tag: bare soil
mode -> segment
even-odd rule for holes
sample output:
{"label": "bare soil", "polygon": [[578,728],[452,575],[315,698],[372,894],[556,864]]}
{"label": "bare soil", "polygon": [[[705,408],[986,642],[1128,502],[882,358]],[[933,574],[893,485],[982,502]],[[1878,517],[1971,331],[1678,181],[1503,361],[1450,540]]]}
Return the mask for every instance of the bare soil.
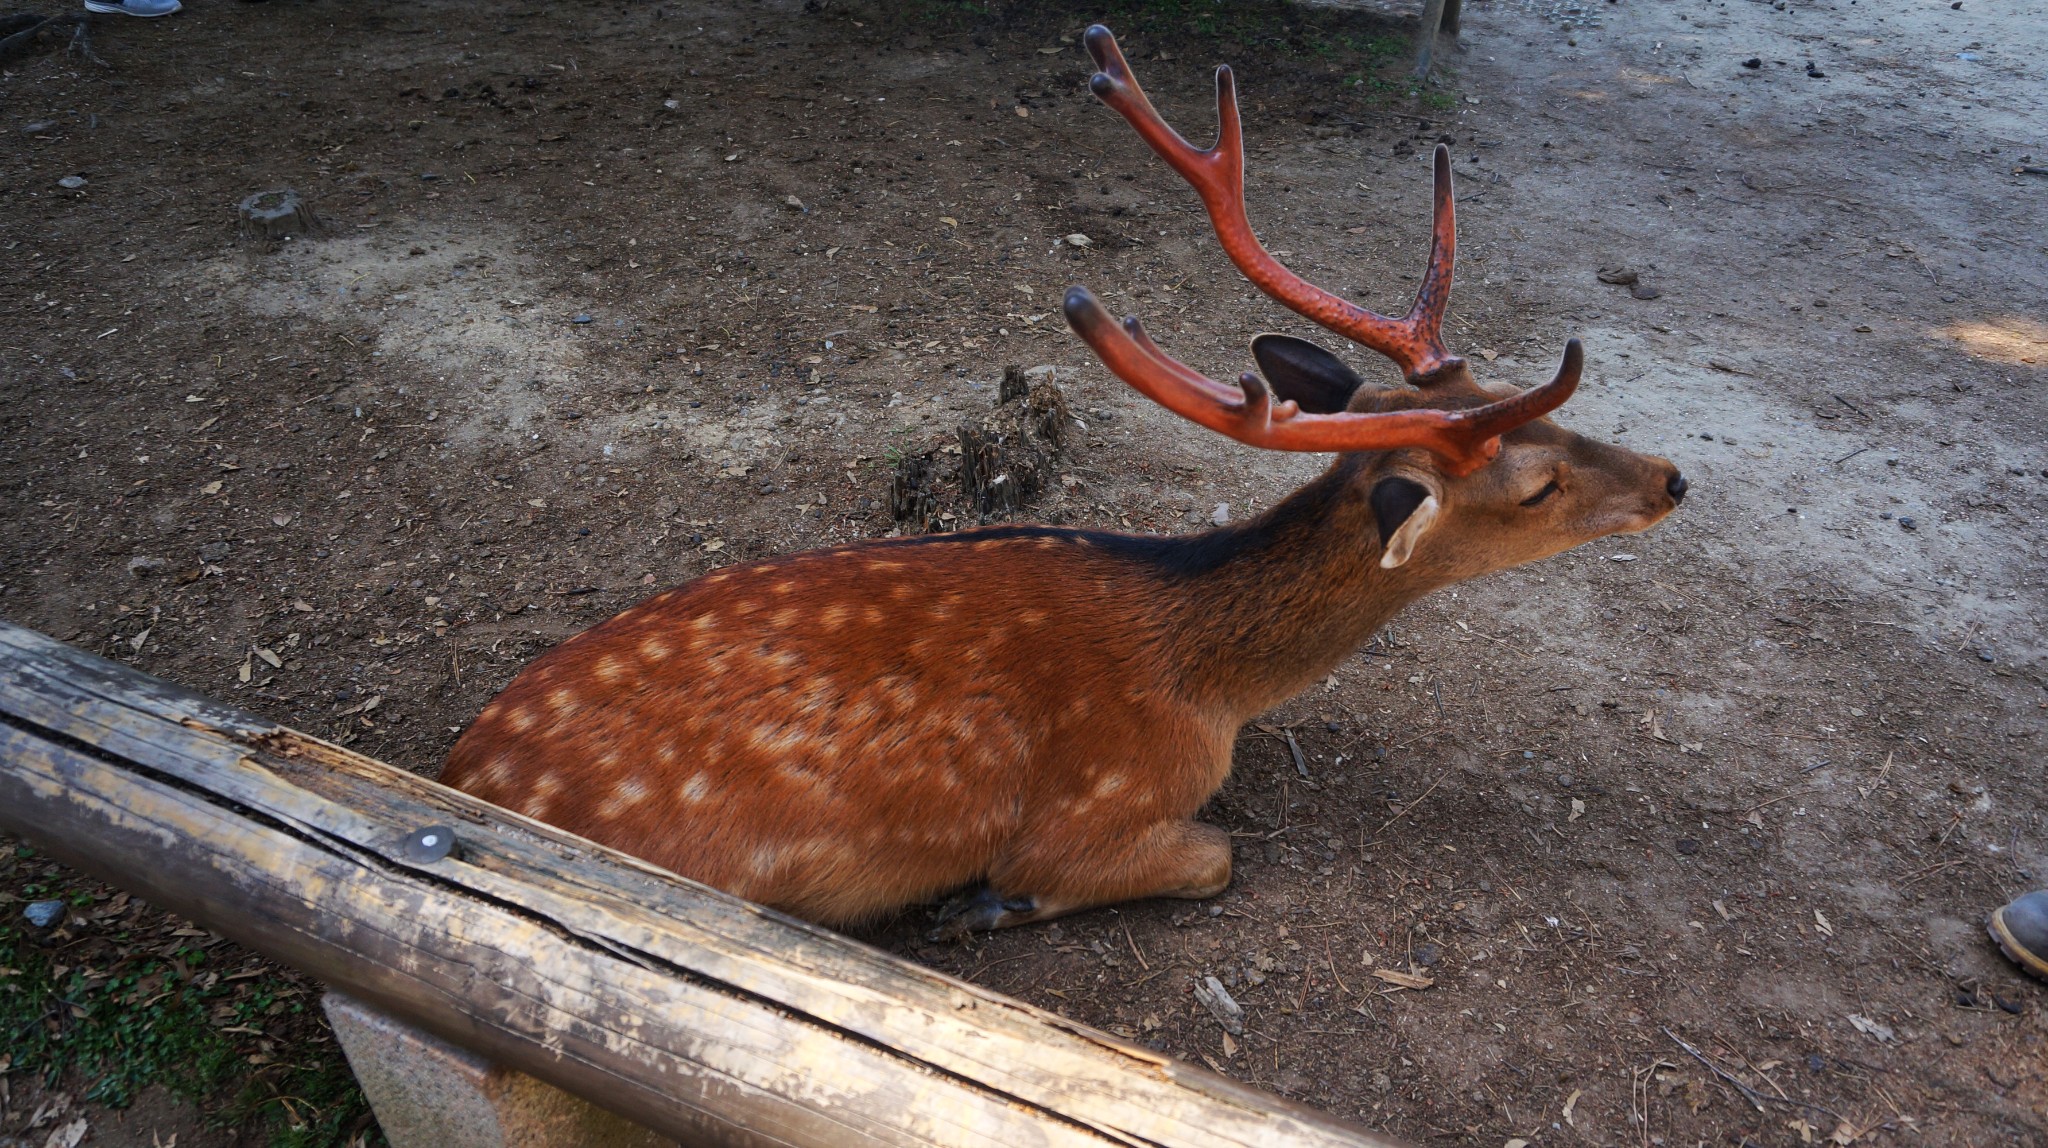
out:
{"label": "bare soil", "polygon": [[[1415,96],[1397,78],[1411,12],[1160,4],[1153,10],[809,4],[193,4],[171,20],[99,23],[104,68],[53,52],[0,73],[0,489],[0,615],[431,775],[465,722],[536,653],[665,585],[744,559],[890,532],[889,468],[987,411],[1004,365],[1050,366],[1085,426],[1033,518],[1175,532],[1271,504],[1323,463],[1242,449],[1150,407],[1098,369],[1057,317],[1058,292],[1083,281],[1212,375],[1243,369],[1249,333],[1305,326],[1247,289],[1218,253],[1193,198],[1088,91],[1080,28],[1108,16],[1162,110],[1197,140],[1211,132],[1210,65],[1236,64],[1247,110],[1252,218],[1298,271],[1387,309],[1403,308],[1426,252],[1429,147],[1453,145],[1463,240],[1451,332],[1484,375],[1525,384],[1547,376],[1567,335],[1586,339],[1591,378],[1560,421],[1679,461],[1694,493],[1664,526],[1426,600],[1316,689],[1245,731],[1236,774],[1205,815],[1238,837],[1236,882],[1213,904],[1141,903],[952,946],[922,944],[917,912],[868,940],[1419,1143],[2048,1144],[2048,1010],[1982,934],[1988,909],[2048,880],[2042,511],[2048,508],[2048,177],[2041,97],[2048,13],[2039,2],[1478,1],[1438,84]],[[238,237],[233,204],[281,186],[305,193],[329,234],[270,244]],[[1248,1033],[1231,1042],[1190,992],[1212,974],[1246,1007]]]}

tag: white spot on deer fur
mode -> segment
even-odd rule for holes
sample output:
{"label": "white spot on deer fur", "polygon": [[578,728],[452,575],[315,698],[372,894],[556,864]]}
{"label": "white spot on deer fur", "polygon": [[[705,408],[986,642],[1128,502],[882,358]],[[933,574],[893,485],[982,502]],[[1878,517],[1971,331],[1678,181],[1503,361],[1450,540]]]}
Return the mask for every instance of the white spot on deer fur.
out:
{"label": "white spot on deer fur", "polygon": [[796,588],[796,584],[794,580],[784,580],[775,584],[774,589],[777,594],[787,594],[791,592]]}
{"label": "white spot on deer fur", "polygon": [[564,686],[549,692],[548,700],[554,712],[554,717],[558,720],[569,717],[576,713],[580,707],[579,701],[573,692]]}
{"label": "white spot on deer fur", "polygon": [[835,603],[822,610],[819,616],[820,625],[828,632],[837,631],[845,622],[850,612],[850,607],[843,603]]}
{"label": "white spot on deer fur", "polygon": [[764,876],[772,873],[780,862],[782,852],[777,846],[763,845],[753,851],[750,858],[753,871],[757,875]]}
{"label": "white spot on deer fur", "polygon": [[700,802],[708,796],[709,788],[708,784],[700,774],[693,774],[680,786],[679,795],[684,801],[692,803]]}
{"label": "white spot on deer fur", "polygon": [[628,669],[625,663],[616,656],[608,654],[598,659],[593,668],[595,675],[606,682],[615,682],[626,675]]}
{"label": "white spot on deer fur", "polygon": [[639,647],[641,655],[649,661],[660,661],[665,659],[673,652],[673,648],[660,636],[650,636],[642,641]]}
{"label": "white spot on deer fur", "polygon": [[796,623],[801,618],[802,610],[798,607],[791,606],[776,612],[771,618],[771,624],[778,628],[788,628]]}
{"label": "white spot on deer fur", "polygon": [[699,633],[707,633],[718,625],[718,614],[714,611],[699,615],[691,621],[690,628]]}
{"label": "white spot on deer fur", "polygon": [[1095,796],[1108,797],[1123,788],[1128,779],[1121,773],[1110,773],[1099,779],[1094,787]]}
{"label": "white spot on deer fur", "polygon": [[492,786],[502,785],[511,779],[514,767],[513,759],[508,755],[500,755],[492,760],[480,773],[479,779]]}
{"label": "white spot on deer fur", "polygon": [[616,787],[598,811],[601,816],[608,819],[618,817],[643,801],[650,795],[644,784],[636,780],[628,780]]}
{"label": "white spot on deer fur", "polygon": [[530,708],[523,706],[512,709],[504,715],[504,722],[509,729],[516,733],[523,733],[532,728],[537,722],[537,717]]}

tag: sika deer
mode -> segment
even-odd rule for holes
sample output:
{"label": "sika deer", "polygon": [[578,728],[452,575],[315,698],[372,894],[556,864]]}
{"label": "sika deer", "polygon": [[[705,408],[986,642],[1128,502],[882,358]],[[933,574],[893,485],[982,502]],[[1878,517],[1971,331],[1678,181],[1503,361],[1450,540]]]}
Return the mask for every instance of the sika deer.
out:
{"label": "sika deer", "polygon": [[[1228,834],[1190,819],[1227,776],[1239,725],[1325,675],[1405,604],[1439,587],[1656,523],[1680,502],[1686,483],[1671,463],[1579,437],[1542,418],[1573,393],[1582,359],[1574,340],[1554,380],[1527,392],[1483,390],[1439,338],[1455,246],[1448,154],[1436,151],[1435,245],[1415,308],[1399,321],[1362,310],[1293,276],[1257,244],[1243,210],[1241,137],[1229,69],[1217,70],[1221,139],[1207,152],[1189,146],[1150,108],[1106,28],[1086,35],[1099,68],[1093,89],[1200,193],[1227,254],[1269,296],[1399,364],[1413,388],[1373,388],[1315,344],[1275,334],[1253,340],[1259,370],[1229,389],[1166,357],[1131,319],[1120,326],[1079,286],[1065,300],[1069,322],[1117,376],[1170,410],[1247,443],[1283,450],[1340,452],[1328,471],[1256,519],[1199,535],[1165,538],[1022,525],[853,544],[725,568],[652,598],[544,654],[491,703],[456,745],[443,778],[451,784],[713,885],[823,923],[850,923],[963,889],[942,914],[947,932],[1014,925],[1137,897],[1211,897],[1230,879]],[[1010,604],[986,608],[992,587]]]}

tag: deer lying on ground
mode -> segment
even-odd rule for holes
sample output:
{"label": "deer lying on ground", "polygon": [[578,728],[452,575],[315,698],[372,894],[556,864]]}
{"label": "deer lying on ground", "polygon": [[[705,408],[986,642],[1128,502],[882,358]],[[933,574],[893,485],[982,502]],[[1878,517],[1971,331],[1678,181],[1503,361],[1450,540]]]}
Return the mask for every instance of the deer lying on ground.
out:
{"label": "deer lying on ground", "polygon": [[1484,389],[1439,338],[1456,244],[1449,156],[1437,148],[1432,256],[1413,310],[1400,320],[1365,311],[1292,275],[1257,243],[1244,212],[1241,135],[1230,69],[1217,69],[1220,141],[1205,152],[1189,145],[1150,107],[1107,28],[1085,38],[1100,70],[1091,87],[1200,193],[1225,252],[1256,286],[1294,311],[1395,361],[1411,386],[1382,390],[1309,341],[1268,333],[1251,345],[1259,371],[1225,387],[1165,355],[1132,318],[1118,325],[1084,287],[1065,298],[1068,322],[1116,376],[1169,410],[1245,443],[1278,450],[1338,452],[1329,470],[1257,518],[1194,536],[1158,537],[1016,525],[845,545],[719,569],[561,643],[516,678],[461,737],[442,776],[447,783],[712,885],[821,923],[850,924],[963,889],[940,913],[944,933],[1010,926],[1140,897],[1210,898],[1229,883],[1229,835],[1191,818],[1227,777],[1240,724],[1325,676],[1404,605],[1438,588],[1658,522],[1682,500],[1687,484],[1671,463],[1568,433],[1545,418],[1574,392],[1583,356],[1574,339],[1554,380],[1527,391]]}

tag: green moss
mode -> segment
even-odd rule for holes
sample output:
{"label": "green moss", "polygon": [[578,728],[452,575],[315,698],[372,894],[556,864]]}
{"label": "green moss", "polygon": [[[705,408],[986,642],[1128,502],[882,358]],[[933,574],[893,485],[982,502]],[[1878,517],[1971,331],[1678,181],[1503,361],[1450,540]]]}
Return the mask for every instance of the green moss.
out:
{"label": "green moss", "polygon": [[[18,904],[7,906],[0,931],[0,1046],[12,1059],[12,1071],[40,1073],[51,1085],[69,1079],[85,1100],[123,1108],[150,1086],[161,1086],[203,1108],[213,1123],[254,1133],[282,1148],[345,1144],[358,1128],[370,1128],[365,1101],[317,1009],[317,988],[259,964],[243,971],[221,968],[206,939],[163,935],[178,924],[140,906],[102,917],[113,892],[45,864],[23,849],[14,851],[12,893],[23,900],[60,899],[88,921],[66,923],[57,941],[27,923]],[[122,928],[139,919],[153,928]]]}

